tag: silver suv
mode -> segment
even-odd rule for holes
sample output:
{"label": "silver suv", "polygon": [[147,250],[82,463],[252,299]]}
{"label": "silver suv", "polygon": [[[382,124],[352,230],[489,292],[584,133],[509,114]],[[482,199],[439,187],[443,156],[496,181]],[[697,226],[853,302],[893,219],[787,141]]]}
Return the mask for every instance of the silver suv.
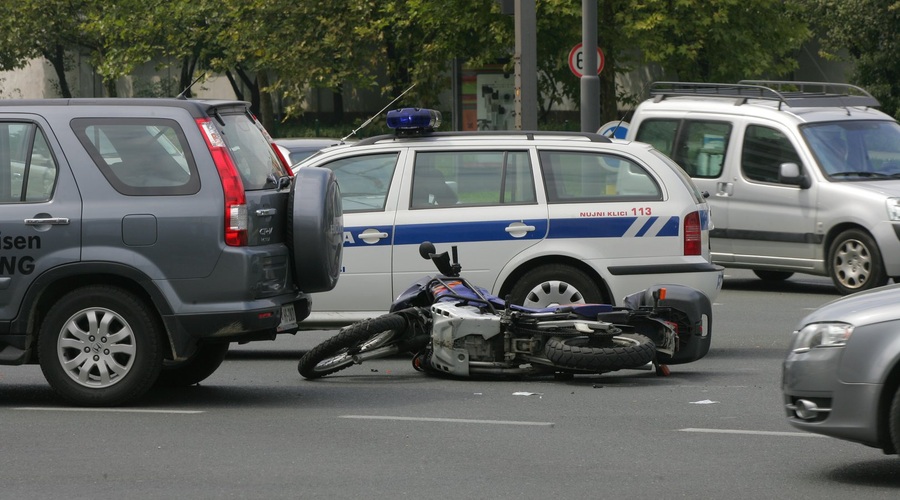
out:
{"label": "silver suv", "polygon": [[840,293],[846,294],[880,286],[900,276],[900,124],[889,116],[872,108],[879,103],[866,91],[851,85],[795,82],[744,82],[737,84],[682,83],[658,82],[651,87],[651,97],[636,109],[626,138],[650,143],[674,159],[708,196],[715,230],[711,231],[712,262],[728,267],[752,269],[763,280],[785,280],[795,272],[830,276]]}
{"label": "silver suv", "polygon": [[39,364],[50,385],[67,401],[85,405],[115,405],[135,400],[154,384],[187,385],[206,378],[223,362],[229,343],[275,338],[275,334],[295,332],[311,311],[308,293],[329,290],[336,285],[342,250],[340,196],[333,173],[325,169],[308,169],[294,178],[269,137],[243,102],[166,99],[0,101],[0,365]]}

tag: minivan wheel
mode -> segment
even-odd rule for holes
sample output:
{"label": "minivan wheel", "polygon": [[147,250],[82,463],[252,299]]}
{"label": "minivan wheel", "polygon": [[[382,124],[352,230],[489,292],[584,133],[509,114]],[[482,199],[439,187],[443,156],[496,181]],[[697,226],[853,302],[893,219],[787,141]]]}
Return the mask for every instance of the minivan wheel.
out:
{"label": "minivan wheel", "polygon": [[551,264],[538,267],[528,272],[517,281],[510,291],[510,301],[515,304],[533,308],[541,308],[556,305],[592,303],[602,303],[607,302],[598,285],[585,273],[571,266],[560,264]]}
{"label": "minivan wheel", "polygon": [[97,285],[83,287],[69,292],[49,308],[39,332],[38,352],[41,369],[52,388],[64,399],[74,404],[88,406],[110,406],[128,403],[143,395],[156,381],[162,365],[161,329],[153,311],[147,304],[126,290],[110,286]]}
{"label": "minivan wheel", "polygon": [[765,281],[773,282],[778,281],[784,281],[791,277],[794,273],[793,272],[783,271],[759,270],[753,270],[753,273],[759,278]]}
{"label": "minivan wheel", "polygon": [[852,229],[843,232],[833,241],[829,253],[829,271],[833,282],[841,294],[845,295],[886,285],[888,280],[879,250],[873,238],[865,232],[857,229]]}
{"label": "minivan wheel", "polygon": [[306,167],[296,170],[294,184],[291,190],[288,213],[287,240],[293,259],[294,280],[299,289],[307,293],[325,292],[331,290],[336,286],[341,270],[343,244],[343,225],[341,195],[334,173],[329,169],[317,167]]}

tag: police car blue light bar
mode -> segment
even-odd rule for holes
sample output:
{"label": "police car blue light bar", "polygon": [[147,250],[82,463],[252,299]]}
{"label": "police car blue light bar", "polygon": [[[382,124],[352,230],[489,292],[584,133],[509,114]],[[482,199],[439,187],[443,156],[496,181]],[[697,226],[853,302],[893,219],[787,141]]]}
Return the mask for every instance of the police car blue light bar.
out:
{"label": "police car blue light bar", "polygon": [[439,126],[441,122],[441,113],[437,110],[421,108],[401,108],[403,109],[392,110],[387,112],[387,126],[392,129],[398,132],[407,131],[407,132],[418,131],[431,131]]}

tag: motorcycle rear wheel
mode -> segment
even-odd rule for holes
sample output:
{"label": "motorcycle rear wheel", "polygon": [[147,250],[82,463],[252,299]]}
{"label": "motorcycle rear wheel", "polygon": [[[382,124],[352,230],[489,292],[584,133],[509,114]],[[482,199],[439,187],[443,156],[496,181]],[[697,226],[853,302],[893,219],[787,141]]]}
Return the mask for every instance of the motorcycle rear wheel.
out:
{"label": "motorcycle rear wheel", "polygon": [[384,347],[402,336],[407,326],[407,320],[399,314],[391,313],[356,323],[341,330],[338,334],[315,347],[302,356],[298,364],[298,371],[305,379],[314,379],[338,372],[354,364],[352,356],[364,352]]}
{"label": "motorcycle rear wheel", "polygon": [[594,338],[586,336],[568,337],[564,338],[554,337],[548,340],[545,346],[544,352],[548,359],[560,367],[594,373],[641,367],[652,361],[655,354],[655,346],[651,339],[643,335],[635,334],[621,334],[612,337]]}

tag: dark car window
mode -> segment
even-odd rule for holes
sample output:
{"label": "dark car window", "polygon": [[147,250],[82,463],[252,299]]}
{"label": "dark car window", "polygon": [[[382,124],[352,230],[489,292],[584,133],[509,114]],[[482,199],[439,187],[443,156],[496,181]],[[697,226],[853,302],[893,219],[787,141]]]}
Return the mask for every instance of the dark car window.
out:
{"label": "dark car window", "polygon": [[36,125],[29,123],[0,123],[0,202],[5,203],[46,201],[50,199],[57,177],[57,163],[52,155],[44,134]]}
{"label": "dark car window", "polygon": [[721,175],[732,127],[730,123],[725,122],[701,120],[686,120],[655,119],[643,121],[637,134],[636,140],[648,143],[672,158],[689,176],[697,178],[716,178]]}
{"label": "dark car window", "polygon": [[253,120],[243,112],[236,114],[219,114],[214,122],[222,134],[241,177],[245,190],[256,190],[275,187],[278,185],[272,180],[288,175],[286,168],[281,162],[269,141]]}
{"label": "dark car window", "polygon": [[72,127],[77,136],[104,176],[118,192],[128,195],[180,195],[197,193],[200,185],[198,173],[182,130],[176,121],[164,119],[101,119],[88,118],[72,120]]}

